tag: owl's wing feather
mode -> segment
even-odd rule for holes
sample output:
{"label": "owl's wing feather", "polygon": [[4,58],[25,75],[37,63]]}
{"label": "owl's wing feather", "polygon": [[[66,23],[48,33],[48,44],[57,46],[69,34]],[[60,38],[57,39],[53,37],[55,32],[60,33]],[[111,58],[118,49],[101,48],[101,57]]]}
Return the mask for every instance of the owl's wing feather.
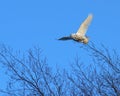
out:
{"label": "owl's wing feather", "polygon": [[81,36],[85,36],[86,32],[91,21],[93,16],[91,13],[89,16],[88,14],[88,16],[85,20],[80,26],[80,27],[77,32],[76,34]]}
{"label": "owl's wing feather", "polygon": [[73,39],[69,36],[70,37],[64,37],[57,39],[60,40],[71,40]]}

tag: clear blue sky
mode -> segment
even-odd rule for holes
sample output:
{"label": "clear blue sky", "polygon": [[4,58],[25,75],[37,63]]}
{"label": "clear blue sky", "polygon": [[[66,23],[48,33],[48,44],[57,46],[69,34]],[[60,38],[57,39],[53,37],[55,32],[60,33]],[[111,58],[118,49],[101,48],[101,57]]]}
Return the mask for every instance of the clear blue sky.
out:
{"label": "clear blue sky", "polygon": [[[43,51],[43,55],[47,57],[49,63],[52,64],[60,64],[60,66],[66,66],[71,62],[73,61],[76,55],[77,55],[84,58],[82,59],[85,59],[83,50],[80,49],[78,43],[76,43],[72,41],[65,41],[67,42],[57,41],[56,39],[63,36],[66,36],[77,31],[82,21],[87,17],[89,13],[92,13],[94,17],[92,22],[88,30],[87,34],[90,38],[90,40],[99,46],[100,43],[102,43],[108,47],[113,48],[119,50],[120,46],[119,42],[120,38],[120,0],[58,0],[5,0],[1,0],[0,3],[0,43],[3,43],[11,47],[16,50],[22,50],[24,51],[34,46],[39,45]],[[0,77],[2,76],[1,74]]]}

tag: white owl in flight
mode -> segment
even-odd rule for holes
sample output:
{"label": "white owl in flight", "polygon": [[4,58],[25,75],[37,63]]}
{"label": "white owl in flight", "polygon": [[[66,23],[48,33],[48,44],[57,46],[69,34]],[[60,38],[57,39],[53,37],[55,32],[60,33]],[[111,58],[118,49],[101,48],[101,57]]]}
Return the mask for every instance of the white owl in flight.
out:
{"label": "white owl in flight", "polygon": [[93,15],[91,14],[88,15],[88,16],[80,26],[80,27],[77,32],[70,35],[70,36],[60,38],[57,40],[73,40],[79,42],[83,42],[81,43],[87,44],[89,40],[88,36],[87,38],[86,36],[87,35],[85,35],[89,25],[92,19]]}

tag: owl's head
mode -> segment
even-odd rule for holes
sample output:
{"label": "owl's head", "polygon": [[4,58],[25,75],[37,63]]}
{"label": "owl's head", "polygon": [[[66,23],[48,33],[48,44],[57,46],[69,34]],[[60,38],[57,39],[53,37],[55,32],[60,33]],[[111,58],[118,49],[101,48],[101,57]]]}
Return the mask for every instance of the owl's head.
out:
{"label": "owl's head", "polygon": [[83,43],[86,44],[88,43],[89,39],[88,37],[87,37],[83,39]]}

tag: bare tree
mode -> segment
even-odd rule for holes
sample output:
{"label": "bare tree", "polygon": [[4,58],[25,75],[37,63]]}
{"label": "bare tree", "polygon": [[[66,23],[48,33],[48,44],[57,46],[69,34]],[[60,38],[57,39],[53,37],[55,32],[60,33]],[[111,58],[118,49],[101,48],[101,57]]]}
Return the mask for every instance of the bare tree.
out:
{"label": "bare tree", "polygon": [[8,82],[8,85],[6,91],[2,90],[0,92],[7,94],[11,96],[58,96],[61,94],[63,94],[63,89],[61,89],[65,86],[64,81],[64,79],[63,78],[59,78],[61,77],[61,72],[60,74],[57,70],[57,73],[53,74],[54,72],[52,74],[52,68],[49,67],[47,63],[45,57],[43,60],[41,54],[41,50],[38,48],[34,48],[33,50],[29,50],[27,53],[27,56],[25,53],[22,57],[19,52],[15,54],[12,50],[3,45],[1,49],[0,56],[0,62],[8,68],[7,72],[10,77],[10,82]]}
{"label": "bare tree", "polygon": [[80,93],[80,96],[120,96],[120,58],[118,54],[115,50],[109,51],[111,50],[102,45],[100,49],[100,47],[98,48],[92,43],[81,48],[85,49],[89,54],[90,58],[92,58],[92,64],[91,62],[85,67],[86,66],[79,61],[81,60],[77,58],[72,66],[72,75],[68,75],[68,78],[73,85],[76,91],[74,91],[74,94],[78,96],[79,96]]}
{"label": "bare tree", "polygon": [[92,44],[86,45],[82,48],[87,51],[88,55],[92,58],[92,62],[86,62],[89,63],[86,67],[83,61],[83,64],[78,57],[77,59],[76,57],[75,62],[72,63],[70,72],[66,72],[69,70],[60,71],[59,68],[55,71],[47,64],[47,60],[41,56],[41,52],[40,48],[36,47],[32,49],[30,49],[27,53],[23,55],[18,52],[13,52],[12,49],[6,47],[6,46],[2,45],[0,48],[0,62],[8,68],[7,70],[7,74],[10,78],[8,85],[6,90],[0,90],[0,92],[5,94],[9,96],[120,96],[120,58],[118,54],[115,50],[111,51],[106,48],[102,45],[101,48],[97,48],[94,44],[90,43]]}

